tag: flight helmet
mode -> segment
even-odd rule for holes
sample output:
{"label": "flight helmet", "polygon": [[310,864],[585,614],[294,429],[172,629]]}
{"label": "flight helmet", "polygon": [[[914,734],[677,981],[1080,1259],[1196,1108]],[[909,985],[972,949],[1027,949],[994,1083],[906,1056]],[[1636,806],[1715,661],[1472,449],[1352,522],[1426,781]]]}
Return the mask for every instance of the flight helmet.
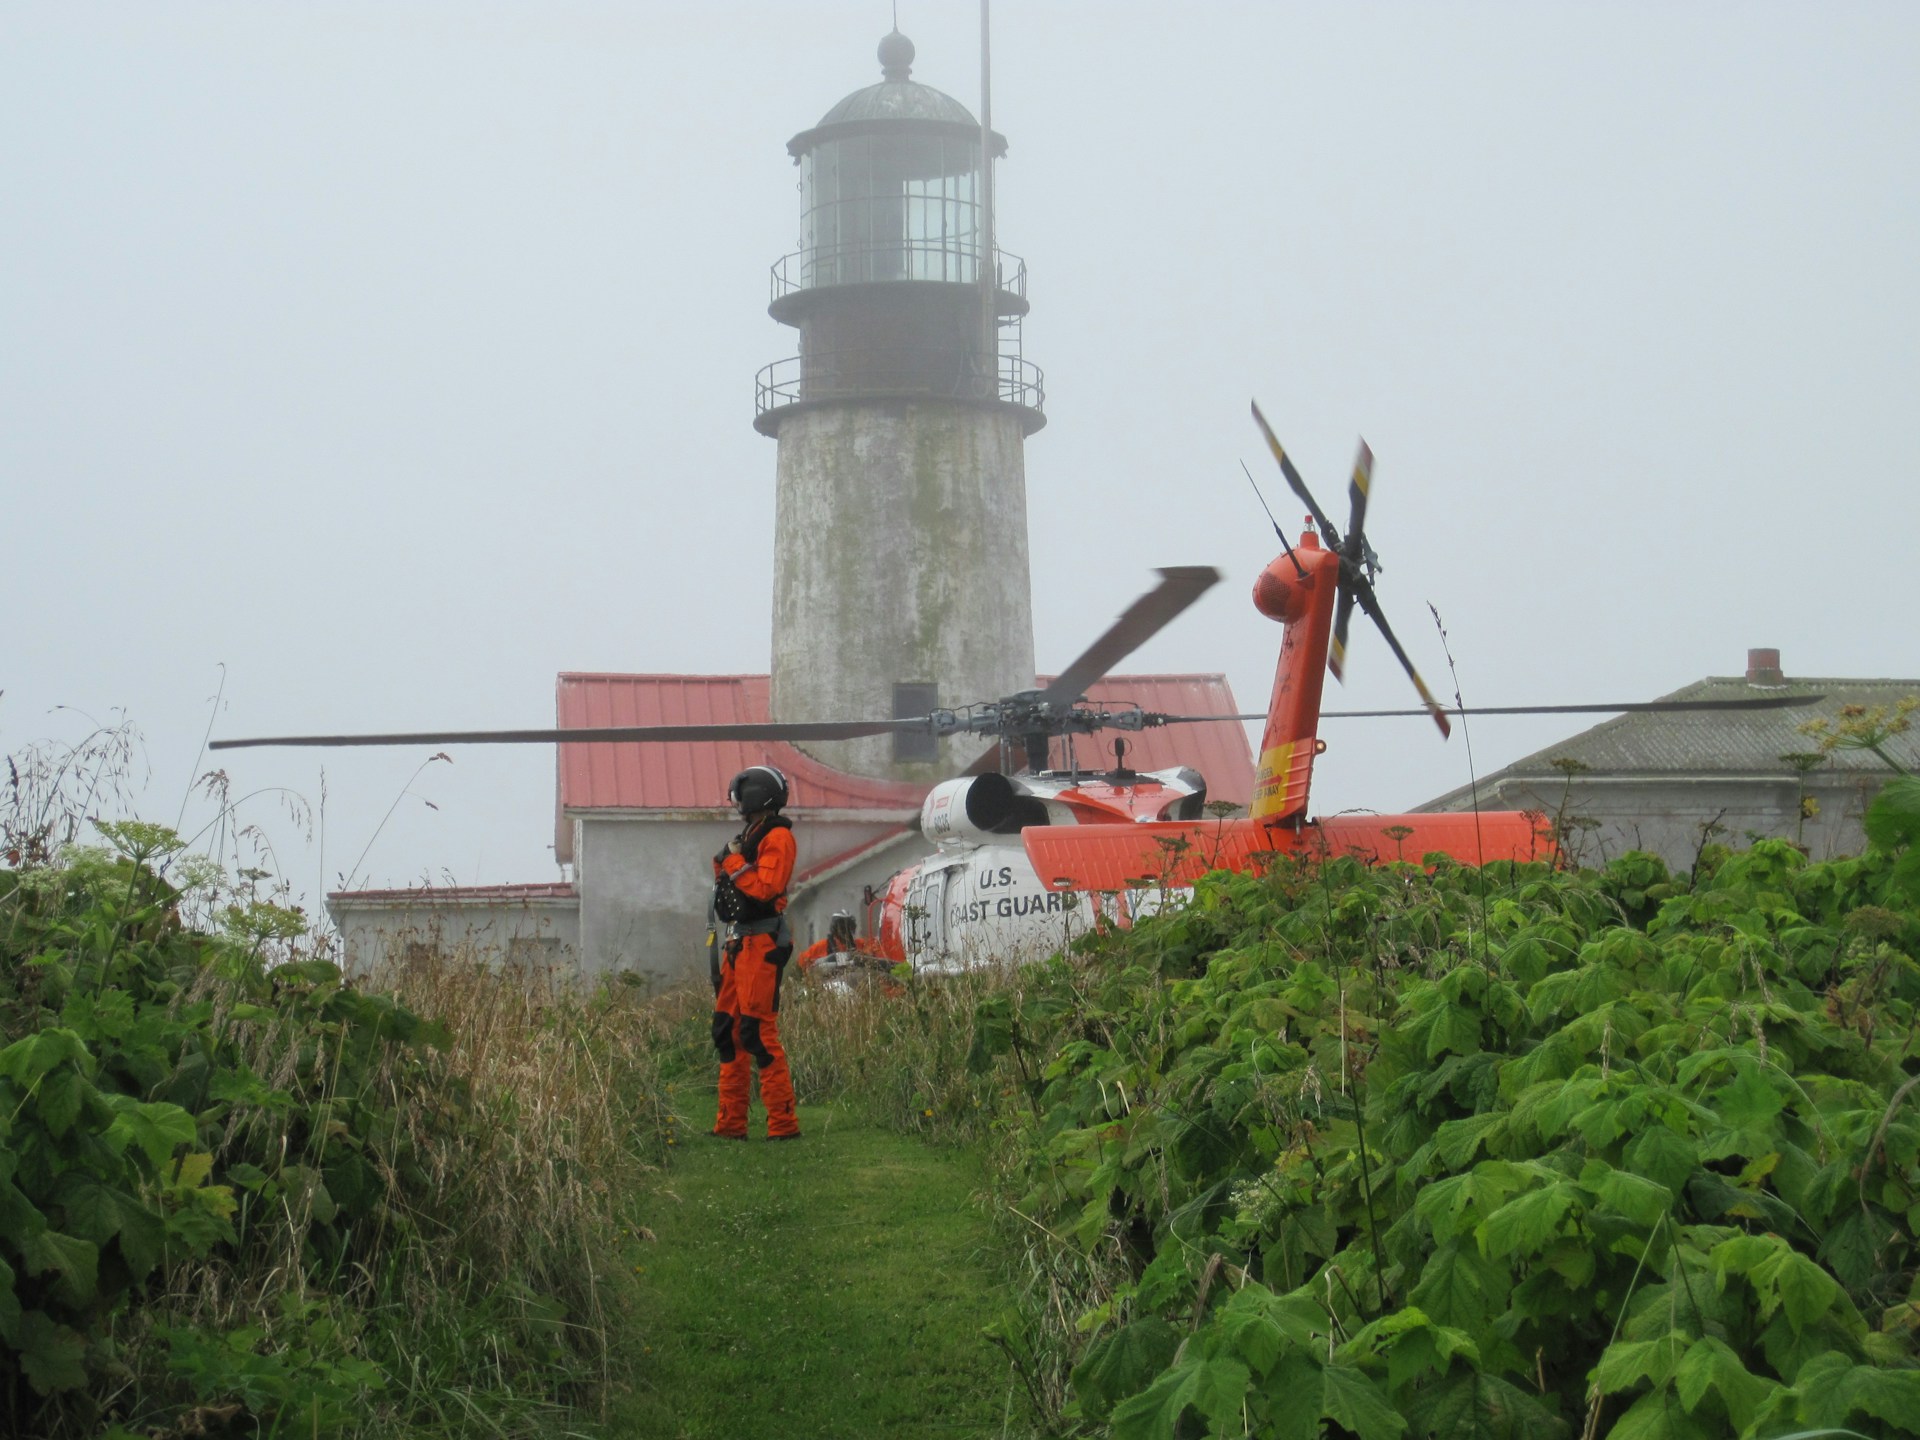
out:
{"label": "flight helmet", "polygon": [[729,785],[728,798],[742,816],[750,816],[766,810],[778,810],[787,803],[789,796],[789,783],[781,771],[769,765],[757,765],[744,770],[735,776]]}

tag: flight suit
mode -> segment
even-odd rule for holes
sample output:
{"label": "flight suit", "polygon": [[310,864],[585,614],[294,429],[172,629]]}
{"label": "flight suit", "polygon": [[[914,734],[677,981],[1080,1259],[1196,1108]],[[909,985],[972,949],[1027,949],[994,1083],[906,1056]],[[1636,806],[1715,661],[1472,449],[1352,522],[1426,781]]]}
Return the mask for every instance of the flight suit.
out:
{"label": "flight suit", "polygon": [[845,960],[856,961],[869,956],[877,956],[878,952],[869,941],[857,938],[844,946],[836,945],[831,938],[824,938],[816,941],[796,957],[796,962],[804,971],[821,961],[837,956]]}
{"label": "flight suit", "polygon": [[813,968],[823,961],[834,961],[827,968],[839,977],[839,983],[845,985],[847,972],[870,980],[877,977],[883,994],[891,998],[904,994],[903,988],[892,977],[893,962],[883,955],[876,943],[865,938],[855,938],[848,947],[837,947],[830,937],[815,942],[795,958],[802,975],[811,980],[820,978]]}
{"label": "flight suit", "polygon": [[783,911],[797,853],[790,823],[777,814],[756,817],[740,835],[741,853],[723,852],[714,859],[715,883],[728,885],[746,900],[749,917],[729,924],[716,973],[713,1039],[720,1057],[719,1106],[713,1134],[745,1139],[751,1091],[751,1063],[758,1065],[761,1100],[768,1113],[768,1138],[791,1138],[799,1134],[789,1067],[779,1038],[777,1018],[782,970],[792,953],[791,935]]}

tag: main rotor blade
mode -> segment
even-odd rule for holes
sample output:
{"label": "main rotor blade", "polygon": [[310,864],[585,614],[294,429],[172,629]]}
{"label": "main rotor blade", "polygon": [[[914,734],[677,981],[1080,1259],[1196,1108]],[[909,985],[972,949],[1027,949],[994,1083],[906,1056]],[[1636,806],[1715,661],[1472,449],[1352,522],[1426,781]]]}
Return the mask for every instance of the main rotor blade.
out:
{"label": "main rotor blade", "polygon": [[[1359,568],[1367,553],[1364,537],[1364,527],[1368,503],[1373,457],[1369,446],[1362,438],[1349,485],[1350,516],[1342,554],[1349,567]],[[1350,591],[1343,586],[1338,598],[1328,657],[1329,669],[1337,681],[1344,684],[1347,641],[1353,601]]]}
{"label": "main rotor blade", "polygon": [[1209,566],[1160,568],[1161,584],[1138,599],[1045,689],[1039,698],[1044,705],[1066,708],[1078,700],[1088,687],[1178,615],[1221,578],[1217,570]]}
{"label": "main rotor blade", "polygon": [[[1495,715],[1653,713],[1719,711],[1743,712],[1795,708],[1819,704],[1827,698],[1823,695],[1796,695],[1717,700],[1711,699],[1545,705],[1442,707],[1447,714],[1474,717]],[[1245,722],[1268,719],[1264,712],[1220,715],[1186,715],[1154,714],[1149,717],[1150,725],[1231,721]],[[1336,711],[1321,711],[1320,719],[1424,717],[1431,712],[1423,708]]]}
{"label": "main rotor blade", "polygon": [[[1825,700],[1824,694],[1723,700],[1675,700],[1557,705],[1444,707],[1448,714],[1472,717],[1500,715],[1710,712],[1715,711],[1741,712],[1796,708],[1817,704]],[[1398,710],[1338,711],[1323,712],[1322,718],[1373,718],[1417,716],[1428,714],[1423,708]]]}
{"label": "main rotor blade", "polygon": [[1338,550],[1342,548],[1341,537],[1308,489],[1304,481],[1279,442],[1256,402],[1252,402],[1252,414],[1291,489],[1307,506],[1329,549]]}
{"label": "main rotor blade", "polygon": [[743,723],[477,731],[263,737],[210,741],[210,750],[270,747],[337,747],[472,744],[523,744],[615,742],[784,741],[850,739],[928,727],[929,716],[884,721]]}

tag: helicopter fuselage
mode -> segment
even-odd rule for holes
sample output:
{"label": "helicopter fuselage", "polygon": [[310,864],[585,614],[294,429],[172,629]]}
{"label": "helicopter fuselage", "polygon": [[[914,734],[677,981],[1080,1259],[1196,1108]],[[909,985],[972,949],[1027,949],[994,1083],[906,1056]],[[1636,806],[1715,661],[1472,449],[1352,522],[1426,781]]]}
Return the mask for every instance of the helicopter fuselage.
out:
{"label": "helicopter fuselage", "polygon": [[1197,820],[1206,800],[1205,780],[1189,767],[1155,771],[1055,771],[1014,776],[990,774],[946,781],[927,796],[920,817],[921,832],[936,846],[934,854],[896,873],[873,899],[868,927],[884,954],[924,970],[962,970],[990,961],[1038,959],[1098,923],[1124,923],[1165,901],[1159,895],[1081,895],[1048,889],[1036,872],[1021,839],[1031,829],[1087,825],[1150,824]]}

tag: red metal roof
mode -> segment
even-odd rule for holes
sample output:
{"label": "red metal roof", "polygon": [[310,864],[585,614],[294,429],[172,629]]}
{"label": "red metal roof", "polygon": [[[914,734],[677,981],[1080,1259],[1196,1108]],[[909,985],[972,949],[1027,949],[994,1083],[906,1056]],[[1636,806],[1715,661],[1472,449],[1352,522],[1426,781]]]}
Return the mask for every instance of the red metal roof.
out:
{"label": "red metal roof", "polygon": [[[564,743],[556,748],[558,768],[556,842],[562,860],[570,854],[572,836],[566,813],[590,810],[709,810],[725,808],[726,787],[734,774],[752,764],[771,763],[789,775],[794,809],[911,811],[918,808],[927,786],[844,774],[780,742]],[[754,723],[769,719],[769,676],[637,675],[566,672],[557,681],[558,728],[709,723]],[[1206,775],[1210,796],[1246,805],[1253,790],[1253,755],[1241,724],[1224,722],[1127,734],[1129,766],[1142,771],[1186,764]],[[1239,709],[1223,675],[1111,675],[1089,691],[1090,700],[1179,714],[1234,714]],[[1110,753],[1111,738],[1095,737],[1076,746],[1081,765],[1099,765]]]}

